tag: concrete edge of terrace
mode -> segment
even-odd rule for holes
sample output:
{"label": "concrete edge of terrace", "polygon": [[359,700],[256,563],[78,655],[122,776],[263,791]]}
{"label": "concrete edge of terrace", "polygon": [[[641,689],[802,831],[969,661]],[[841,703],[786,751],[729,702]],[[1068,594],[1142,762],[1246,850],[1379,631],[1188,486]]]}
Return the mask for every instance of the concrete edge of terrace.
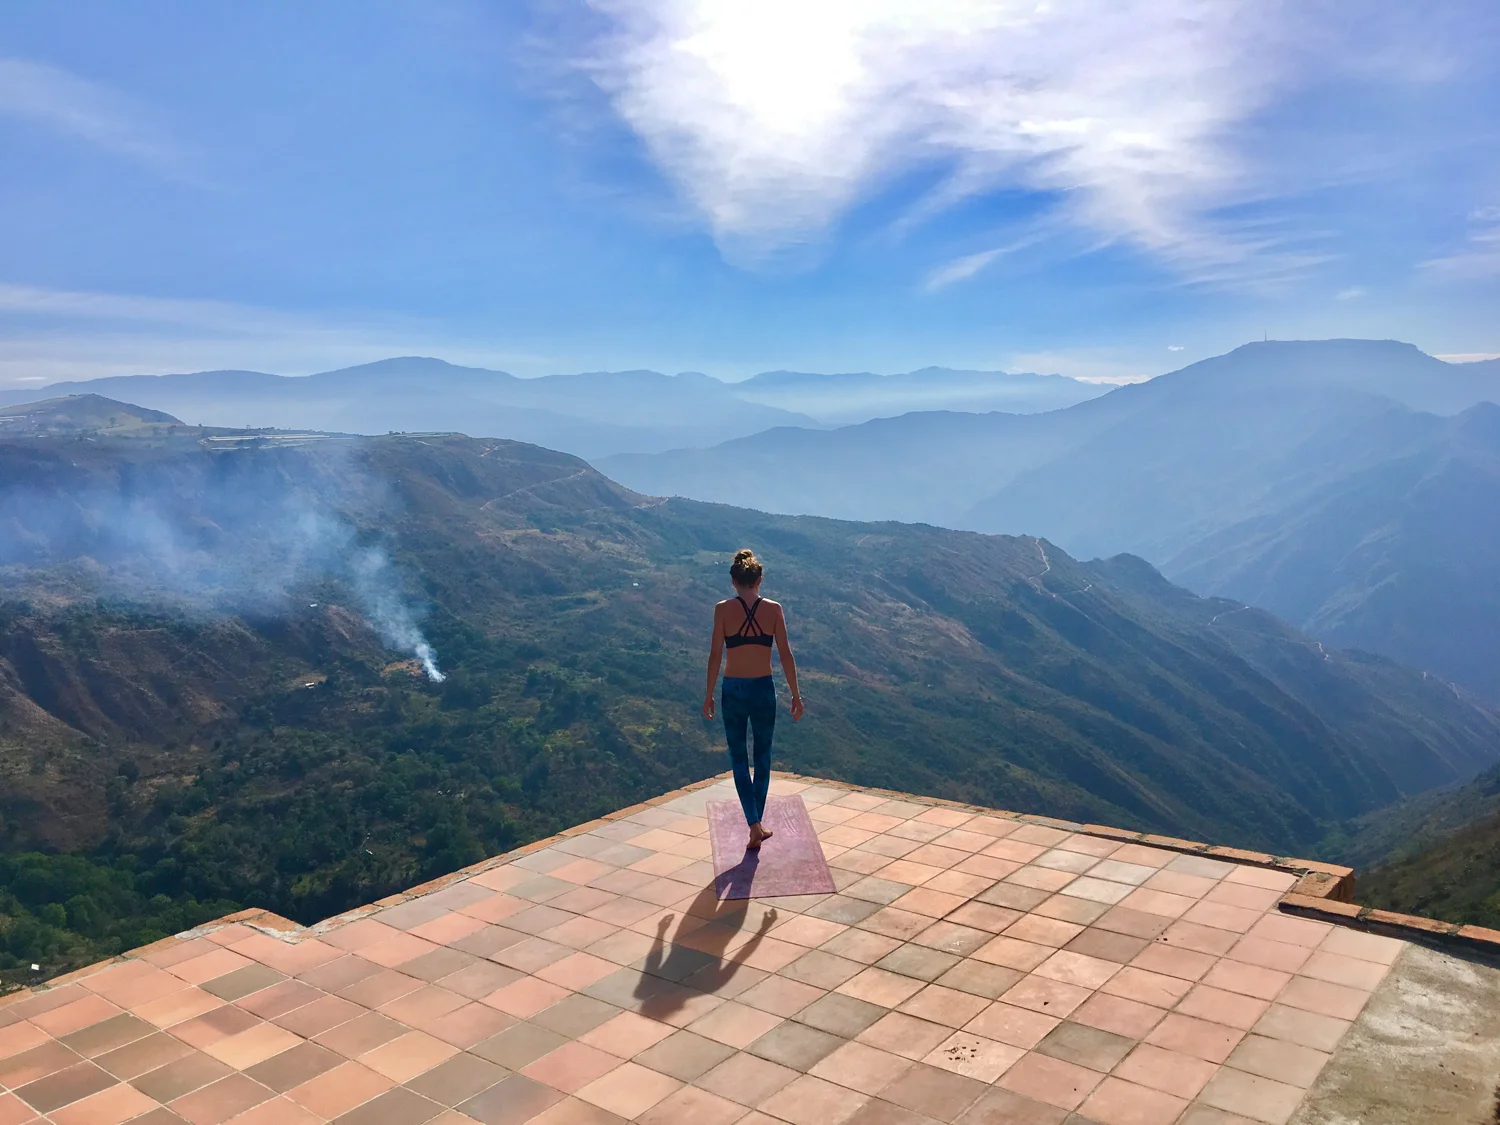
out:
{"label": "concrete edge of terrace", "polygon": [[[886,796],[893,799],[999,817],[1068,831],[1295,874],[1299,880],[1277,905],[1282,912],[1500,963],[1500,931],[1402,914],[1354,904],[1355,874],[1350,867],[1104,826],[996,809],[964,802],[863,786],[848,782],[777,771],[776,779]],[[112,965],[206,935],[229,925],[243,925],[289,943],[323,934],[382,910],[435,892],[571,837],[711,786],[732,776],[726,771],[623,808],[379,900],[306,926],[259,908],[244,910],[81,968],[39,984],[0,996],[0,1007],[98,973]]]}

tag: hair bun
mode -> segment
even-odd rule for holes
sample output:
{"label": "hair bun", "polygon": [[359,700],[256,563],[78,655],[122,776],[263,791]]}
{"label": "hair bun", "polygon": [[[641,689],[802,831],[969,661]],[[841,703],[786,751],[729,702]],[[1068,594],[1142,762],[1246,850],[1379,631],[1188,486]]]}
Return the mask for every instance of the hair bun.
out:
{"label": "hair bun", "polygon": [[763,566],[750,549],[744,548],[736,552],[730,570],[731,578],[735,585],[744,588],[754,587],[761,581],[764,571]]}

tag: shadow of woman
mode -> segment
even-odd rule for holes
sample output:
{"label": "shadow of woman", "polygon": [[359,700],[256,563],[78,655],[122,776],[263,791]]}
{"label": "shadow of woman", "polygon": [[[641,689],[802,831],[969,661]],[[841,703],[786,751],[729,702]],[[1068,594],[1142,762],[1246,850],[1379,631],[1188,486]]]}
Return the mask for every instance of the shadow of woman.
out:
{"label": "shadow of woman", "polygon": [[[728,959],[724,956],[729,944],[742,930],[730,920],[745,913],[745,905],[727,909],[718,900],[714,883],[703,888],[686,911],[670,944],[665,936],[675,916],[667,915],[659,921],[654,942],[644,962],[643,973],[634,990],[638,1013],[660,1021],[680,1010],[695,992],[713,994],[725,986],[753,954],[779,916],[774,908],[766,912],[753,936]],[[689,930],[684,924],[687,918],[710,918],[706,924]],[[683,941],[692,934],[691,946]]]}

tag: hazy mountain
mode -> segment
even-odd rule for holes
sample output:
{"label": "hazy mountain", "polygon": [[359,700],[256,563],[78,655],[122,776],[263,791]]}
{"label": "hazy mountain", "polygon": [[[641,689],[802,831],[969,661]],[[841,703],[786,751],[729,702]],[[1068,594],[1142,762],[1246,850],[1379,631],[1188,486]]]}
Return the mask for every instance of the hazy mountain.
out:
{"label": "hazy mountain", "polygon": [[[0,851],[44,845],[70,854],[14,861],[14,904],[52,965],[78,941],[91,953],[240,903],[314,919],[723,767],[719,730],[698,718],[710,604],[723,593],[731,551],[751,543],[768,562],[768,591],[788,605],[809,708],[806,720],[777,729],[777,760],[788,768],[998,805],[1295,853],[1351,817],[1435,785],[1465,781],[1500,755],[1500,719],[1434,680],[1375,656],[1329,652],[1263,613],[1246,613],[1232,630],[1217,620],[1231,605],[1193,596],[1131,557],[1083,565],[1045,542],[912,526],[796,518],[630,493],[569,456],[504,441],[426,435],[280,443],[205,441],[195,432],[138,439],[0,441],[0,544]],[[410,657],[428,640],[447,679],[432,683]]]}
{"label": "hazy mountain", "polygon": [[826,424],[845,425],[918,411],[1037,413],[1064,408],[1105,393],[1111,388],[1058,375],[960,370],[930,367],[908,373],[885,376],[868,373],[816,374],[787,371],[765,372],[731,386],[741,399],[809,415]]}
{"label": "hazy mountain", "polygon": [[22,402],[80,392],[101,392],[170,413],[199,425],[274,427],[368,434],[423,431],[458,432],[523,440],[587,456],[708,444],[780,425],[816,425],[810,417],[738,399],[727,385],[703,375],[668,376],[648,371],[593,373],[521,379],[504,372],[456,366],[437,359],[405,357],[297,378],[247,371],[216,371],[164,376],[123,376],[2,393],[0,401]]}
{"label": "hazy mountain", "polygon": [[[1497,559],[1491,408],[1475,404],[1500,399],[1500,363],[1448,365],[1404,344],[1371,340],[1257,344],[1059,411],[1036,416],[919,414],[826,432],[774,432],[708,449],[599,460],[598,466],[634,489],[764,506],[772,510],[877,519],[922,520],[992,532],[1038,534],[1081,556],[1138,553],[1199,592],[1223,594],[1270,609],[1332,643],[1362,646],[1413,663],[1500,700]],[[1455,419],[1417,411],[1468,412]]]}
{"label": "hazy mountain", "polygon": [[167,413],[146,409],[93,394],[80,394],[0,408],[0,436],[129,431],[144,427],[182,424],[178,419]]}

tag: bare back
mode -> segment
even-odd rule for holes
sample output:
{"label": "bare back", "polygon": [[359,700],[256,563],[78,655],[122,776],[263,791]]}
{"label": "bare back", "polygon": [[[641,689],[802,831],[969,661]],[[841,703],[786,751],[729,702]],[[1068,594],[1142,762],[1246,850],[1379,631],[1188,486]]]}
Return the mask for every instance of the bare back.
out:
{"label": "bare back", "polygon": [[[737,597],[718,602],[715,608],[715,627],[717,635],[726,640],[744,638],[782,639],[786,635],[782,605],[766,598],[749,603],[749,614],[746,604]],[[738,678],[755,678],[769,676],[772,670],[772,646],[767,643],[745,643],[735,646],[725,645],[724,676]]]}

